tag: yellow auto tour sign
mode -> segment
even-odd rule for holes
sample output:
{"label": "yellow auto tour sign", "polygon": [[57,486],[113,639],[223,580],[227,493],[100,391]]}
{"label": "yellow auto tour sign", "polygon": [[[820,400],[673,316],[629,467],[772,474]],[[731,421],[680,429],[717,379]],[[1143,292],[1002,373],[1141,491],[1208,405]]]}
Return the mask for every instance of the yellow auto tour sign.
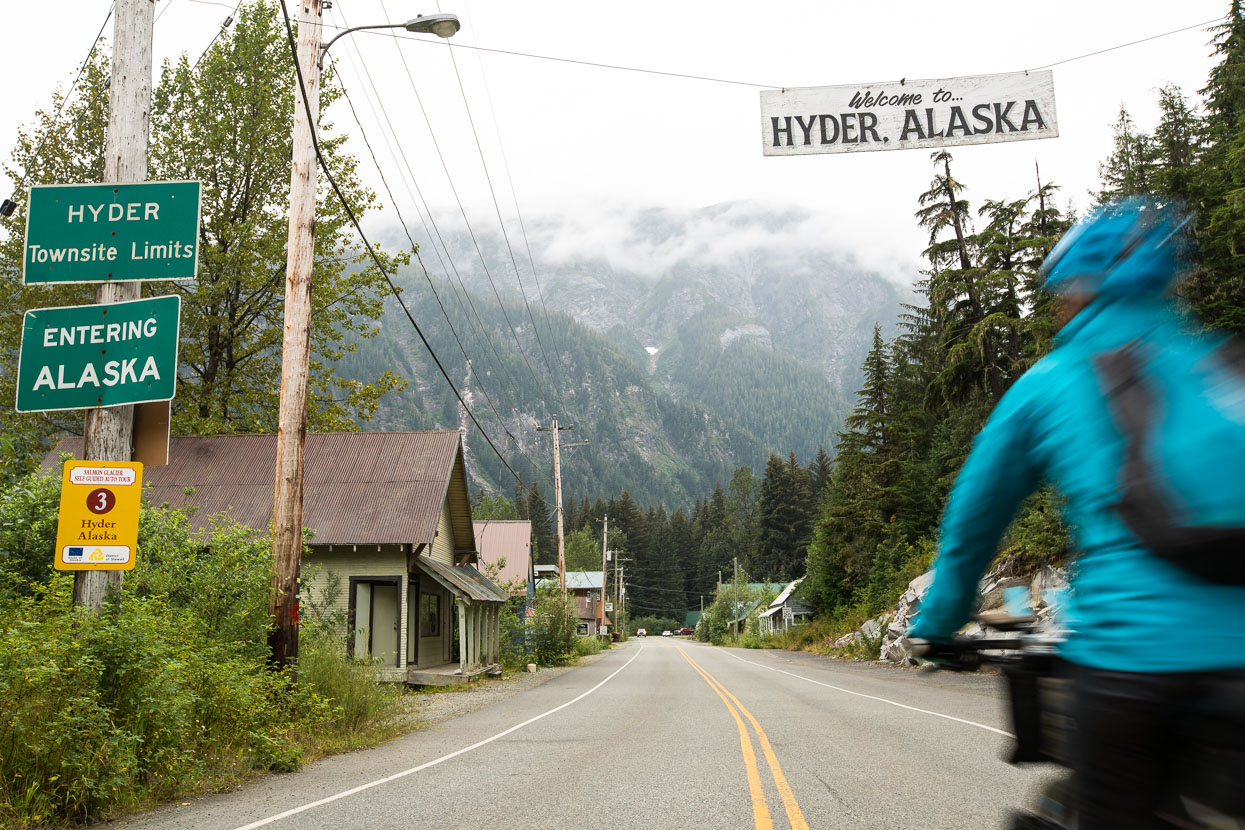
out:
{"label": "yellow auto tour sign", "polygon": [[67,461],[64,466],[54,567],[58,570],[131,570],[135,563],[143,464],[135,462]]}

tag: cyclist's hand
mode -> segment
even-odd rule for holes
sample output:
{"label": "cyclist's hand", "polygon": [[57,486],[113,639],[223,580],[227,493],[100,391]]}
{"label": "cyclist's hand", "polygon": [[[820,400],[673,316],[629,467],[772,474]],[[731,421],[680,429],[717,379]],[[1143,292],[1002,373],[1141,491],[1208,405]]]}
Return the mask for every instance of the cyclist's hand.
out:
{"label": "cyclist's hand", "polygon": [[926,661],[936,668],[959,670],[962,650],[949,643],[932,641],[914,638],[910,640],[913,655]]}

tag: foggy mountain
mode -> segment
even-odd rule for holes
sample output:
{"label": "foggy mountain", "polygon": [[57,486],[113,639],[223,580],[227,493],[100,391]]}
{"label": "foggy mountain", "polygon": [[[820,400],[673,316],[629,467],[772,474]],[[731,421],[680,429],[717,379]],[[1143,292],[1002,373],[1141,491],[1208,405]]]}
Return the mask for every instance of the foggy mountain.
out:
{"label": "foggy mountain", "polygon": [[[628,489],[639,503],[685,504],[727,480],[735,466],[748,463],[758,473],[770,451],[808,461],[820,446],[830,450],[852,405],[875,322],[889,335],[908,291],[829,246],[825,230],[808,211],[743,203],[688,210],[601,211],[601,215],[538,219],[521,232],[441,232],[446,246],[423,244],[420,257],[458,336],[457,343],[416,261],[399,275],[407,300],[450,376],[472,395],[473,410],[503,454],[545,482],[551,465],[548,434],[533,431],[554,415],[577,426],[566,440],[590,440],[592,445],[568,452],[563,476],[568,495],[596,497]],[[458,404],[400,311],[391,302],[380,335],[341,368],[348,375],[391,366],[413,382],[412,388],[388,401],[371,428],[404,429],[459,426]],[[513,480],[482,438],[470,438],[474,485],[507,491]],[[472,359],[474,376],[469,380],[462,350]],[[532,276],[529,244],[540,285]]]}

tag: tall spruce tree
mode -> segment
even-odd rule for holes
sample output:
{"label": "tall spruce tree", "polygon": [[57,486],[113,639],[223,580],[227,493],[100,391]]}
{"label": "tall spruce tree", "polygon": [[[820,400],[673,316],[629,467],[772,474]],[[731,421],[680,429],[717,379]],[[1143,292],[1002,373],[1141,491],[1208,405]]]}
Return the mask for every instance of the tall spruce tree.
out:
{"label": "tall spruce tree", "polygon": [[1122,105],[1113,128],[1113,149],[1107,160],[1099,164],[1099,177],[1103,186],[1096,195],[1097,201],[1101,203],[1124,197],[1149,194],[1154,191],[1156,167],[1155,162],[1156,151],[1153,138],[1137,128],[1130,114]]}
{"label": "tall spruce tree", "polygon": [[539,564],[558,564],[558,557],[553,520],[550,509],[541,492],[537,482],[533,482],[528,489],[526,496],[527,516],[532,525],[532,532],[535,549],[534,554],[534,561]]}
{"label": "tall spruce tree", "polygon": [[1190,298],[1201,317],[1209,323],[1226,328],[1238,334],[1245,333],[1245,200],[1245,165],[1239,161],[1245,156],[1245,0],[1231,0],[1229,12],[1224,21],[1214,27],[1214,50],[1221,61],[1211,69],[1206,88],[1202,91],[1205,101],[1205,113],[1200,132],[1202,151],[1195,167],[1193,192],[1198,209],[1198,237],[1201,249],[1201,267],[1187,287]]}

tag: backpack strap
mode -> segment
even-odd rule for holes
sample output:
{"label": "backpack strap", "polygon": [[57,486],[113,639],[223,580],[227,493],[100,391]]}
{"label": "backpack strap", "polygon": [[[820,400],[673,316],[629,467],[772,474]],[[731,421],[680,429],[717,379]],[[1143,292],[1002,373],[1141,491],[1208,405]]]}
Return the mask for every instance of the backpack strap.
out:
{"label": "backpack strap", "polygon": [[[1205,579],[1218,584],[1245,585],[1245,528],[1185,525],[1173,508],[1151,458],[1150,446],[1161,403],[1144,377],[1140,343],[1132,341],[1119,349],[1095,355],[1093,362],[1114,421],[1125,440],[1125,460],[1120,472],[1120,498],[1112,507],[1126,525],[1151,552]],[[1225,354],[1230,363],[1236,355]]]}

